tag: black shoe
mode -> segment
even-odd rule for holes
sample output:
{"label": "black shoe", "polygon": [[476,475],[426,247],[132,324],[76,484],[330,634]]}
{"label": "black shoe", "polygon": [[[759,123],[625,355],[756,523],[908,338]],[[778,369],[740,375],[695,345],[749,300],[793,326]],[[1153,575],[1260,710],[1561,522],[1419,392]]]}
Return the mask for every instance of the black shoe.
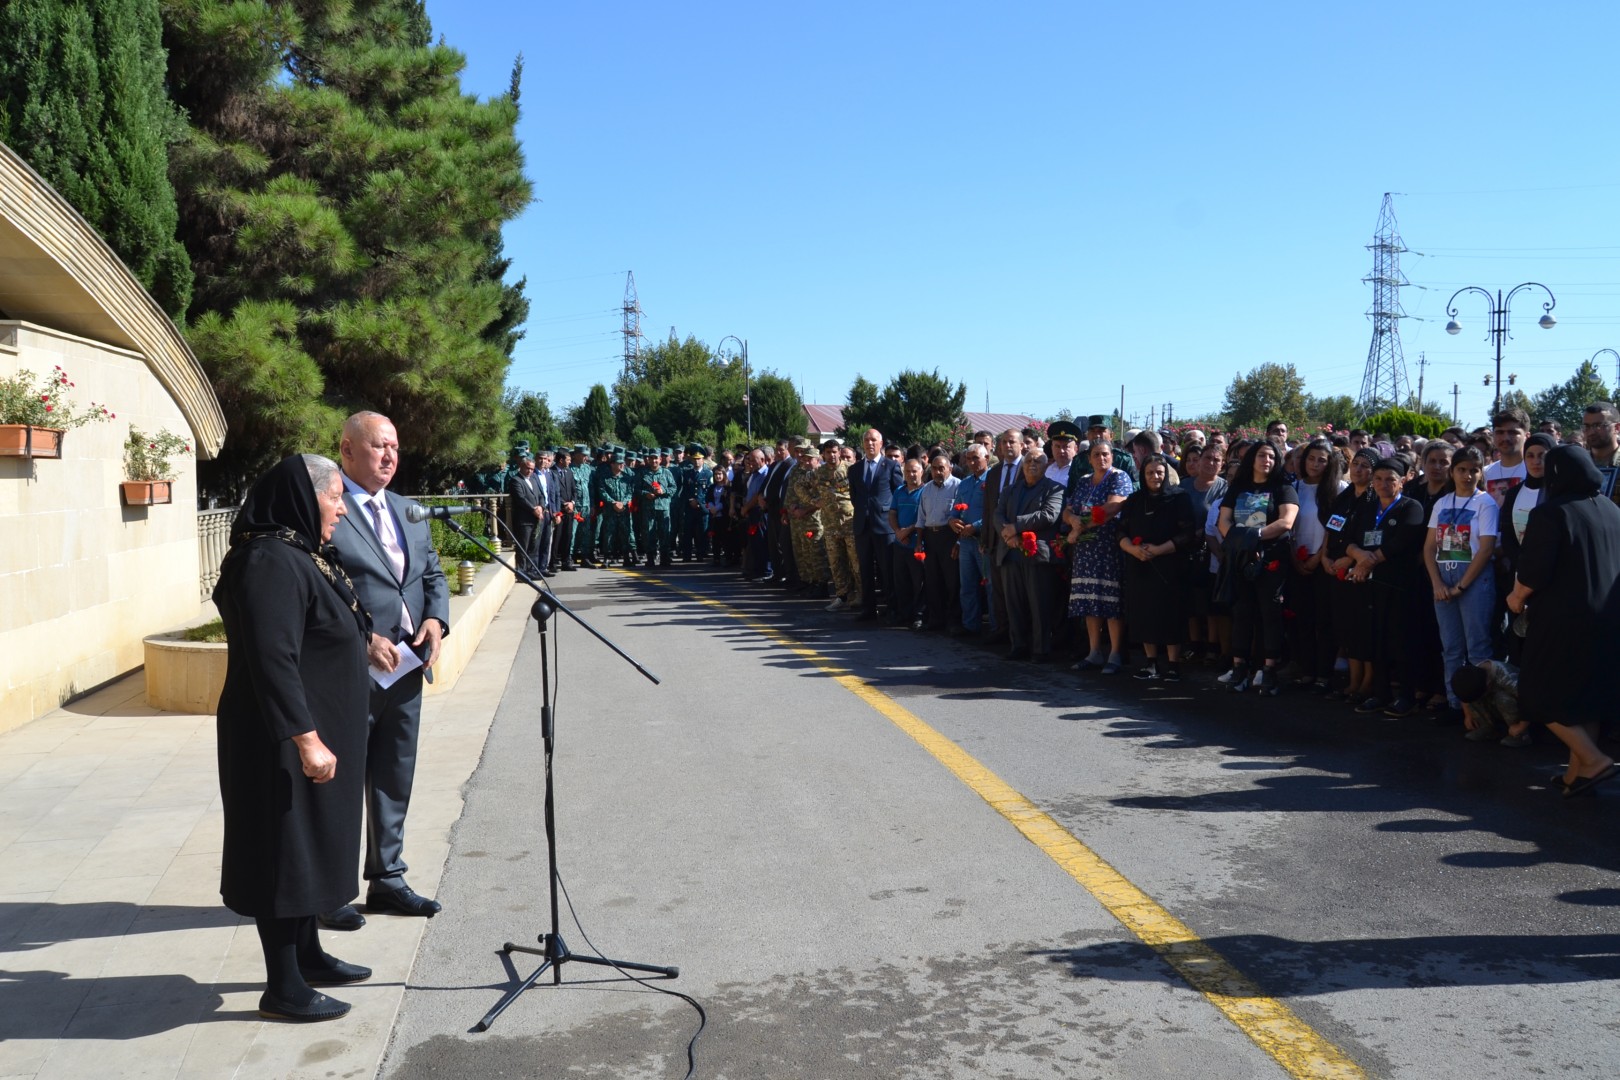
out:
{"label": "black shoe", "polygon": [[297,1005],[275,998],[267,990],[261,997],[258,1008],[259,1015],[264,1018],[302,1022],[317,1022],[337,1019],[347,1014],[351,1008],[349,1004],[332,998],[324,994],[317,993],[307,1005]]}
{"label": "black shoe", "polygon": [[353,905],[345,905],[330,912],[321,913],[317,917],[320,927],[336,931],[356,931],[365,926],[366,920]]}
{"label": "black shoe", "polygon": [[1383,702],[1379,699],[1375,697],[1368,697],[1355,707],[1355,712],[1359,714],[1368,714],[1382,712],[1385,707]]}
{"label": "black shoe", "polygon": [[578,570],[578,566],[571,564],[566,564],[561,567],[562,572],[574,572]]}
{"label": "black shoe", "polygon": [[406,885],[396,890],[374,889],[368,891],[366,904],[368,911],[409,916],[432,917],[442,910],[442,905],[434,900],[422,897]]}
{"label": "black shoe", "polygon": [[1159,676],[1160,680],[1169,683],[1179,683],[1181,680],[1181,673],[1178,666],[1169,666]]}
{"label": "black shoe", "polygon": [[1384,710],[1386,715],[1393,718],[1403,718],[1411,715],[1418,710],[1414,701],[1410,696],[1402,696],[1394,701],[1389,707]]}
{"label": "black shoe", "polygon": [[1133,678],[1140,681],[1156,681],[1160,679],[1161,675],[1156,665],[1149,664],[1134,674]]}
{"label": "black shoe", "polygon": [[308,968],[300,967],[300,974],[309,986],[326,985],[340,985],[360,982],[369,979],[373,974],[372,969],[334,959],[330,966],[318,968]]}

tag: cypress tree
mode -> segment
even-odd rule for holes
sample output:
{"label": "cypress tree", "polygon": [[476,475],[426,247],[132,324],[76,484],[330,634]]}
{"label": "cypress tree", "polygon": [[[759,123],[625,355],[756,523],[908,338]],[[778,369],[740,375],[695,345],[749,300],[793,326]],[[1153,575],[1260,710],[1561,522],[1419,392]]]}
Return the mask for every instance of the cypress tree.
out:
{"label": "cypress tree", "polygon": [[98,0],[94,5],[64,0],[10,0],[0,5],[0,94],[0,138],[32,165],[102,236],[171,317],[181,318],[188,309],[192,280],[189,258],[177,238],[177,203],[168,173],[168,146],[183,133],[183,125],[164,91],[165,59],[156,0]]}

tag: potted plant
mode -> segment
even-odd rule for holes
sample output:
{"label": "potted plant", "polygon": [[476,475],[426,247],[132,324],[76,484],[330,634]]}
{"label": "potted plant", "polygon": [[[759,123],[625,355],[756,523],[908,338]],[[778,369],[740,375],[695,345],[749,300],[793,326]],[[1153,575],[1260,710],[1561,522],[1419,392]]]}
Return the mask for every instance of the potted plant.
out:
{"label": "potted plant", "polygon": [[34,373],[20,369],[15,377],[0,378],[0,456],[60,458],[62,437],[66,431],[90,423],[114,419],[115,415],[104,406],[93,402],[82,410],[66,395],[75,385],[59,365],[42,383],[36,383]]}
{"label": "potted plant", "polygon": [[132,425],[125,443],[125,462],[126,480],[121,486],[125,503],[130,506],[172,503],[172,485],[174,470],[170,460],[174,454],[190,452],[189,443],[165,429],[153,434],[144,433]]}

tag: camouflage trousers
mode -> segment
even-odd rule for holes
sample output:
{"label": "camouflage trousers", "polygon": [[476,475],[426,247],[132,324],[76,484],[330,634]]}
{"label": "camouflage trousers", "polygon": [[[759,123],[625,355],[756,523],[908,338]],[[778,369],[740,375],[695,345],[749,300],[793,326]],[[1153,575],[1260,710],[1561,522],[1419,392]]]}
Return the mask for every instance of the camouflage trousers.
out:
{"label": "camouflage trousers", "polygon": [[824,550],[825,536],[816,520],[807,517],[802,519],[790,519],[787,527],[792,529],[791,538],[798,577],[803,581],[812,584],[821,584],[830,581],[827,555]]}
{"label": "camouflage trousers", "polygon": [[855,541],[852,530],[847,526],[842,529],[825,529],[822,535],[826,559],[834,591],[852,605],[859,604],[862,598],[859,569]]}

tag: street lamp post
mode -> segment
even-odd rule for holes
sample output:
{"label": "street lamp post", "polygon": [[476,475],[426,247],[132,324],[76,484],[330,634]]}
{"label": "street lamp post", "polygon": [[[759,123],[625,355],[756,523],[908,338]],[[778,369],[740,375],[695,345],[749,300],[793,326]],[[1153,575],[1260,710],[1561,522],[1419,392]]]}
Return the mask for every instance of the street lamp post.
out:
{"label": "street lamp post", "polygon": [[1465,286],[1453,294],[1446,307],[1447,314],[1451,317],[1445,328],[1447,333],[1454,335],[1463,329],[1457,318],[1458,310],[1455,304],[1456,298],[1466,292],[1474,292],[1484,297],[1489,307],[1490,323],[1487,338],[1495,343],[1495,400],[1492,413],[1493,417],[1500,412],[1501,398],[1501,372],[1504,339],[1509,336],[1509,306],[1513,297],[1523,290],[1537,287],[1547,294],[1549,300],[1543,304],[1544,313],[1537,323],[1542,329],[1550,329],[1557,323],[1551,312],[1557,301],[1547,286],[1534,282],[1525,282],[1514,287],[1505,294],[1499,289],[1494,293],[1477,286]]}
{"label": "street lamp post", "polygon": [[721,348],[728,340],[738,342],[742,364],[744,386],[743,399],[745,406],[746,429],[748,441],[752,445],[751,396],[749,380],[748,345],[746,339],[741,339],[734,335],[727,335],[717,344],[715,352],[718,356],[721,352]]}
{"label": "street lamp post", "polygon": [[1620,388],[1620,353],[1611,348],[1606,348],[1596,351],[1590,359],[1595,366],[1599,357],[1606,353],[1615,358],[1617,366],[1617,376],[1615,386]]}

